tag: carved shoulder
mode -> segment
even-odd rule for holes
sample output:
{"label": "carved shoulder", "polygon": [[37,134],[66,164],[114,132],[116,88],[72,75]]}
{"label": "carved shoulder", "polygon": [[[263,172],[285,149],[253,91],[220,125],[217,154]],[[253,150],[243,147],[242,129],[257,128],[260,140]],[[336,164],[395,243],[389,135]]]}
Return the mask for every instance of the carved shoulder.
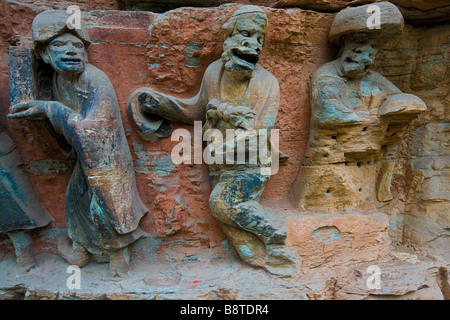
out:
{"label": "carved shoulder", "polygon": [[87,64],[82,76],[83,76],[90,90],[98,91],[100,90],[109,92],[115,94],[113,86],[108,76],[103,71],[91,64]]}

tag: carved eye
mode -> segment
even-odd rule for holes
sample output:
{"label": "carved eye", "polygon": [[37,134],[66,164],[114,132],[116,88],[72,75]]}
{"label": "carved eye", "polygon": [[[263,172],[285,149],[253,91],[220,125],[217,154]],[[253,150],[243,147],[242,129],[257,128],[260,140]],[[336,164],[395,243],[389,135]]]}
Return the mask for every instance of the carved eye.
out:
{"label": "carved eye", "polygon": [[239,32],[241,33],[240,34],[244,36],[244,37],[248,37],[250,35],[248,31],[244,30],[243,30]]}
{"label": "carved eye", "polygon": [[83,43],[75,43],[74,45],[75,47],[80,49],[84,48],[84,47]]}
{"label": "carved eye", "polygon": [[57,47],[61,47],[62,45],[62,43],[60,42],[59,42],[52,43],[52,46]]}

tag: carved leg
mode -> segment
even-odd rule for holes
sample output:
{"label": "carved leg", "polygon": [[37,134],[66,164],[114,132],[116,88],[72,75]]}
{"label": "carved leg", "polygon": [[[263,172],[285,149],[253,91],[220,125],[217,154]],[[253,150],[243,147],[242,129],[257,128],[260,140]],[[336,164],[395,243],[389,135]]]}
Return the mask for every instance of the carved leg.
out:
{"label": "carved leg", "polygon": [[32,239],[29,231],[16,231],[12,232],[8,232],[8,235],[14,245],[17,262],[19,268],[25,270],[23,271],[28,271],[35,266],[35,257],[32,245]]}
{"label": "carved leg", "polygon": [[63,259],[67,261],[70,265],[76,265],[82,267],[88,264],[91,260],[91,256],[89,252],[81,245],[73,241],[66,235],[59,239],[58,244],[58,249]]}
{"label": "carved leg", "polygon": [[264,267],[267,253],[265,246],[262,240],[254,234],[245,230],[226,224],[219,222],[219,224],[226,235],[233,245],[241,259],[253,266]]}
{"label": "carved leg", "polygon": [[111,277],[124,277],[128,271],[130,266],[130,256],[129,251],[127,247],[116,250],[113,250],[109,253],[110,257],[109,272]]}
{"label": "carved leg", "polygon": [[386,202],[392,200],[393,198],[391,190],[392,177],[395,165],[395,157],[398,145],[387,145],[384,151],[384,155],[380,162],[376,184],[376,193],[378,201],[382,202]]}
{"label": "carved leg", "polygon": [[210,197],[210,207],[214,217],[223,224],[228,225],[251,232],[257,236],[266,244],[274,243],[283,244],[287,235],[287,231],[283,220],[278,218],[274,215],[269,215],[267,211],[259,204],[259,200],[266,184],[268,177],[260,175],[259,170],[251,170],[243,172],[226,172],[222,174]]}
{"label": "carved leg", "polygon": [[251,171],[227,173],[221,175],[210,197],[210,203],[211,211],[234,246],[240,257],[251,265],[265,268],[271,273],[283,276],[288,276],[297,272],[298,268],[295,252],[284,245],[287,234],[287,229],[284,219],[265,209],[258,203],[268,178],[263,176],[256,170]]}

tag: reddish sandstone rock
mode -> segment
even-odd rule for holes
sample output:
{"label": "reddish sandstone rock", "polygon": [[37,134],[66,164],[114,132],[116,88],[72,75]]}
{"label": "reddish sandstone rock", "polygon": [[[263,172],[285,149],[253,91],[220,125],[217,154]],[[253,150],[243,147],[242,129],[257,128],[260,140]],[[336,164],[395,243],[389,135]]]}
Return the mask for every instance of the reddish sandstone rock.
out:
{"label": "reddish sandstone rock", "polygon": [[[125,112],[126,103],[131,92],[142,86],[151,86],[158,90],[185,97],[191,96],[198,90],[204,71],[209,64],[220,57],[223,38],[222,25],[239,4],[232,4],[210,8],[181,8],[162,14],[139,11],[88,11],[94,9],[118,9],[113,3],[98,1],[90,2],[82,1],[83,11],[93,43],[89,48],[89,61],[104,71],[110,78],[117,93],[128,140],[134,158],[139,191],[146,205],[154,211],[142,220],[144,230],[160,235],[201,238],[203,244],[216,244],[225,239],[211,215],[208,205],[210,187],[207,167],[203,165],[171,167],[168,158],[173,147],[177,142],[166,138],[154,143],[146,142],[132,129]],[[448,200],[444,188],[448,179],[448,165],[440,159],[448,154],[448,133],[445,124],[448,120],[449,67],[448,25],[414,27],[407,24],[400,41],[381,49],[376,60],[375,69],[385,76],[403,91],[417,95],[427,103],[429,111],[414,122],[412,132],[399,151],[393,181],[394,200],[383,208],[390,220],[389,233],[397,238],[429,246],[438,253],[448,247],[448,237],[445,232],[448,228]],[[287,204],[308,142],[310,114],[308,86],[310,75],[322,64],[334,59],[337,50],[326,40],[334,14],[293,8],[286,9],[265,8],[269,21],[269,34],[259,63],[277,77],[281,88],[281,103],[276,125],[280,132],[280,149],[290,157],[287,162],[270,180],[263,195],[264,201],[271,203],[277,200]],[[54,227],[65,226],[64,207],[64,191],[70,176],[71,163],[67,162],[42,124],[23,121],[4,121],[23,158],[45,206],[55,219]],[[9,107],[7,72],[8,68],[8,48],[10,44],[29,45],[31,21],[43,5],[63,7],[74,2],[52,2],[43,0],[35,3],[27,1],[1,2],[0,20],[3,24],[0,42],[0,113],[4,120]],[[193,132],[193,128],[178,124],[176,128],[186,128]],[[334,4],[348,1],[329,1]]]}
{"label": "reddish sandstone rock", "polygon": [[390,242],[387,232],[388,224],[388,218],[385,214],[379,213],[357,213],[353,214],[333,215],[303,215],[296,217],[289,217],[287,221],[288,225],[288,237],[286,241],[286,245],[296,247],[299,255],[302,259],[302,268],[308,269],[324,265],[328,267],[342,266],[350,262],[359,261],[375,261],[387,255]]}

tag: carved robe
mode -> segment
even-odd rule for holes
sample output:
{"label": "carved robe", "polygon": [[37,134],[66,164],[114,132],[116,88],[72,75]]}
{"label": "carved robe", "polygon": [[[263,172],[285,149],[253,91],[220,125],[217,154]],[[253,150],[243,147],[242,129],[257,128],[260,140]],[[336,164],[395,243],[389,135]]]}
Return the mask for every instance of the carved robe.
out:
{"label": "carved robe", "polygon": [[[278,80],[269,72],[257,63],[247,88],[243,96],[236,101],[231,101],[222,95],[221,86],[230,84],[222,83],[224,69],[222,60],[218,60],[209,65],[205,72],[199,92],[195,97],[188,99],[182,99],[170,96],[154,91],[149,88],[141,88],[135,91],[130,98],[128,111],[134,125],[141,126],[137,130],[141,133],[146,130],[149,133],[158,136],[159,131],[167,129],[162,119],[156,117],[162,117],[170,121],[191,124],[195,121],[206,121],[207,104],[214,99],[235,106],[245,106],[250,108],[256,113],[253,129],[272,129],[275,123],[278,110],[280,95]],[[150,119],[141,120],[135,106],[140,106],[151,103],[154,107],[152,111],[144,110],[145,115],[150,114]],[[223,121],[219,121],[214,127],[220,130],[225,134],[225,128]],[[153,138],[147,137],[148,141]]]}
{"label": "carved robe", "polygon": [[54,73],[53,84],[53,92],[54,100],[59,101],[76,112],[67,115],[62,109],[56,113],[48,116],[56,132],[61,133],[72,147],[72,153],[76,159],[76,164],[66,192],[66,216],[68,232],[71,239],[81,244],[92,253],[100,254],[105,250],[123,248],[145,234],[138,226],[141,217],[148,211],[142,202],[138,194],[133,166],[133,162],[124,132],[117,100],[113,87],[108,77],[100,70],[94,66],[87,64],[74,86],[76,94],[76,98],[71,97],[58,87],[58,74]]}
{"label": "carved robe", "polygon": [[[191,124],[195,121],[206,121],[208,104],[214,100],[228,104],[234,107],[239,106],[250,108],[254,113],[254,122],[250,129],[272,129],[275,123],[279,105],[280,94],[278,80],[260,65],[256,64],[246,89],[242,96],[231,95],[227,97],[224,93],[224,87],[233,88],[233,83],[224,82],[224,69],[222,60],[217,60],[208,67],[204,75],[200,90],[196,96],[190,99],[181,99],[156,92],[149,88],[142,88],[135,91],[130,98],[128,113],[139,133],[145,132],[144,138],[150,140],[159,135],[158,128],[165,128],[161,119],[154,118],[159,116],[171,121]],[[267,214],[266,210],[258,203],[269,177],[261,173],[261,167],[268,165],[259,163],[250,164],[247,160],[245,164],[213,164],[209,166],[212,183],[214,188],[211,194],[209,202],[213,214],[244,260],[254,265],[264,266],[266,257],[265,244],[280,244],[284,243],[286,236],[285,224],[273,214]],[[234,128],[230,121],[219,119],[210,128],[219,129],[224,135],[227,129]]]}
{"label": "carved robe", "polygon": [[6,133],[0,131],[0,233],[21,230],[33,229],[47,225],[53,220],[46,210],[43,206],[24,167],[22,160],[13,142]]}
{"label": "carved robe", "polygon": [[405,128],[416,115],[426,109],[425,104],[418,98],[410,94],[403,93],[393,84],[377,72],[370,70],[360,78],[353,79],[344,76],[340,70],[339,61],[336,60],[323,65],[314,73],[311,83],[311,125],[310,142],[300,174],[301,185],[299,203],[302,209],[332,212],[333,210],[342,211],[348,208],[364,210],[375,210],[376,201],[388,201],[392,199],[390,188],[392,173],[395,163],[395,154]]}

